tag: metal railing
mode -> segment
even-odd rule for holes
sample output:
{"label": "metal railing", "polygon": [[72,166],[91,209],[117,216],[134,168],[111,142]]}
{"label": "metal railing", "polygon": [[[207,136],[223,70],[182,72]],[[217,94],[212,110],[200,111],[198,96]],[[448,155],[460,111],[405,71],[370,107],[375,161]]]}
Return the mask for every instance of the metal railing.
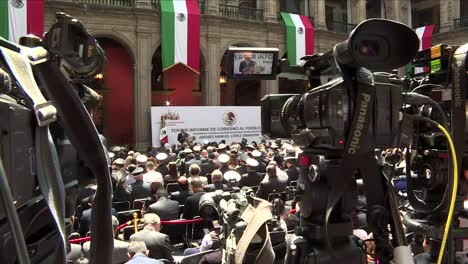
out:
{"label": "metal railing", "polygon": [[461,17],[454,19],[454,29],[457,29],[468,28],[468,16],[464,16],[466,17]]}
{"label": "metal railing", "polygon": [[221,16],[229,17],[248,20],[263,21],[263,9],[260,9],[244,7],[230,5],[220,4],[219,7],[219,12]]}
{"label": "metal railing", "polygon": [[87,4],[98,5],[108,6],[123,7],[134,7],[135,5],[135,1],[133,0],[74,0],[74,2]]}
{"label": "metal railing", "polygon": [[[281,15],[281,13],[278,13],[277,16],[278,22],[282,24],[284,24],[284,21]],[[314,26],[314,17],[308,16],[309,21],[311,22],[312,26]]]}
{"label": "metal railing", "polygon": [[[203,0],[198,0],[199,7],[200,11],[201,14],[205,14],[207,1]],[[153,9],[160,9],[160,1],[162,0],[151,0],[151,5]]]}
{"label": "metal railing", "polygon": [[326,21],[326,25],[328,30],[337,32],[348,33],[352,31],[357,25],[355,24],[350,24],[345,22],[333,21]]}

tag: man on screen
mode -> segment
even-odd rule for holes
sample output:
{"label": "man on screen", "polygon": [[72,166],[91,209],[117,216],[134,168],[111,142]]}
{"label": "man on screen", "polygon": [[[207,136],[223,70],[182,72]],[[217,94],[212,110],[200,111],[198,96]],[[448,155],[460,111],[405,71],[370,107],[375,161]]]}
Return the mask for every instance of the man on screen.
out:
{"label": "man on screen", "polygon": [[189,139],[189,135],[183,128],[180,133],[178,135],[178,140],[182,145],[185,141],[186,143]]}
{"label": "man on screen", "polygon": [[255,73],[255,70],[256,62],[252,60],[252,53],[245,53],[243,56],[244,60],[240,63],[239,68],[239,72],[242,74],[251,74]]}

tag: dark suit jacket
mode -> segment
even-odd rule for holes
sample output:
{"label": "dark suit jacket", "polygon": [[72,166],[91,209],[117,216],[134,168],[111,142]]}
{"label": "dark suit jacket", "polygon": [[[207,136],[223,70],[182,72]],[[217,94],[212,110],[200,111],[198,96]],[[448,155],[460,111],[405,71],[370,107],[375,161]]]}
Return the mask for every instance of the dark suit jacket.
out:
{"label": "dark suit jacket", "polygon": [[184,205],[183,217],[186,219],[193,219],[193,217],[199,215],[199,201],[201,197],[206,192],[196,192],[198,193],[194,193],[188,197],[187,198]]}
{"label": "dark suit jacket", "polygon": [[[79,233],[81,237],[85,237],[87,232],[90,231],[91,216],[92,212],[92,208],[90,208],[84,211],[83,212],[81,218],[80,216],[79,229]],[[113,207],[111,210],[112,215],[116,216],[117,218],[117,213],[115,209]]]}
{"label": "dark suit jacket", "polygon": [[229,187],[221,182],[215,182],[215,183],[207,185],[204,187],[204,191],[207,192],[213,192],[217,190],[229,191]]}
{"label": "dark suit jacket", "polygon": [[288,177],[288,186],[291,181],[297,181],[299,177],[300,173],[300,169],[298,167],[294,166],[291,167],[286,169],[285,172],[287,173]]}
{"label": "dark suit jacket", "polygon": [[174,261],[172,253],[173,251],[173,247],[169,238],[166,234],[163,234],[146,227],[142,230],[130,236],[130,241],[137,240],[144,241],[149,251],[148,257],[155,259],[166,259],[173,263]]}
{"label": "dark suit jacket", "polygon": [[200,175],[206,176],[206,174],[211,173],[215,170],[218,169],[218,165],[214,162],[213,161],[209,161],[207,162],[202,164],[202,169]]}
{"label": "dark suit jacket", "polygon": [[113,193],[113,202],[122,202],[127,201],[131,202],[130,192],[125,188],[123,186],[119,185],[120,186],[117,186]]}
{"label": "dark suit jacket", "polygon": [[255,172],[250,172],[243,174],[241,179],[239,182],[239,187],[248,186],[250,187],[255,186],[259,186],[261,181],[264,179],[263,175],[259,173],[254,171]]}
{"label": "dark suit jacket", "polygon": [[168,168],[165,164],[161,164],[154,170],[160,173],[162,174],[160,175],[164,175],[163,176],[168,174],[169,172]]}
{"label": "dark suit jacket", "polygon": [[131,202],[132,204],[135,199],[141,199],[146,198],[152,195],[150,190],[150,186],[149,184],[142,181],[143,180],[139,180],[134,183],[130,185],[131,190],[130,195]]}
{"label": "dark suit jacket", "polygon": [[157,214],[160,218],[162,220],[172,220],[179,219],[179,204],[177,201],[171,200],[165,197],[161,197],[157,202],[150,205],[148,209],[148,212]]}
{"label": "dark suit jacket", "polygon": [[185,204],[186,199],[191,195],[191,192],[188,190],[184,190],[186,191],[182,191],[172,192],[170,197],[171,199],[179,202],[179,204]]}
{"label": "dark suit jacket", "polygon": [[252,60],[248,62],[244,60],[242,61],[241,62],[239,66],[239,72],[244,73],[245,70],[247,73],[248,67],[254,66],[257,64]]}
{"label": "dark suit jacket", "polygon": [[285,178],[279,177],[275,175],[275,176],[268,177],[261,182],[258,190],[256,194],[257,197],[267,200],[270,193],[279,192],[283,192],[286,190],[287,184],[287,178]]}
{"label": "dark suit jacket", "polygon": [[203,256],[199,263],[200,264],[220,264],[222,263],[222,259],[223,251],[221,250],[217,250],[213,252],[211,252]]}

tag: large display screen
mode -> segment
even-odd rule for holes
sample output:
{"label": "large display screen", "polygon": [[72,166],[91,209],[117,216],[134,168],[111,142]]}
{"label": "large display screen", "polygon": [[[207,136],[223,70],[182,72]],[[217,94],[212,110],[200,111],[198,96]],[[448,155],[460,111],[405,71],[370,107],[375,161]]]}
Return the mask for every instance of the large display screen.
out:
{"label": "large display screen", "polygon": [[275,79],[278,65],[278,49],[270,48],[248,48],[230,47],[228,54],[228,77],[232,79]]}

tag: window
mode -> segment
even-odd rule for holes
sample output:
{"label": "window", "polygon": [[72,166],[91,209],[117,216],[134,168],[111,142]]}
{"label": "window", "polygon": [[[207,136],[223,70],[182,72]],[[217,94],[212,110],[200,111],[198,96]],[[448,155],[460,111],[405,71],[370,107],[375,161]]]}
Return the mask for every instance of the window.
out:
{"label": "window", "polygon": [[413,0],[411,5],[412,9],[412,24],[413,28],[416,28],[432,24],[436,24],[435,30],[436,32],[440,23],[440,5],[439,1],[425,0]]}
{"label": "window", "polygon": [[327,29],[342,32],[347,32],[348,22],[347,24],[348,19],[348,15],[347,0],[327,0],[325,8],[326,21]]}
{"label": "window", "polygon": [[300,1],[282,0],[280,0],[279,3],[279,7],[281,12],[283,12],[299,14],[301,9],[300,6]]}
{"label": "window", "polygon": [[366,3],[366,18],[382,18],[383,16],[383,9],[382,0],[367,0]]}
{"label": "window", "polygon": [[463,0],[460,0],[460,17],[468,17],[468,2]]}

